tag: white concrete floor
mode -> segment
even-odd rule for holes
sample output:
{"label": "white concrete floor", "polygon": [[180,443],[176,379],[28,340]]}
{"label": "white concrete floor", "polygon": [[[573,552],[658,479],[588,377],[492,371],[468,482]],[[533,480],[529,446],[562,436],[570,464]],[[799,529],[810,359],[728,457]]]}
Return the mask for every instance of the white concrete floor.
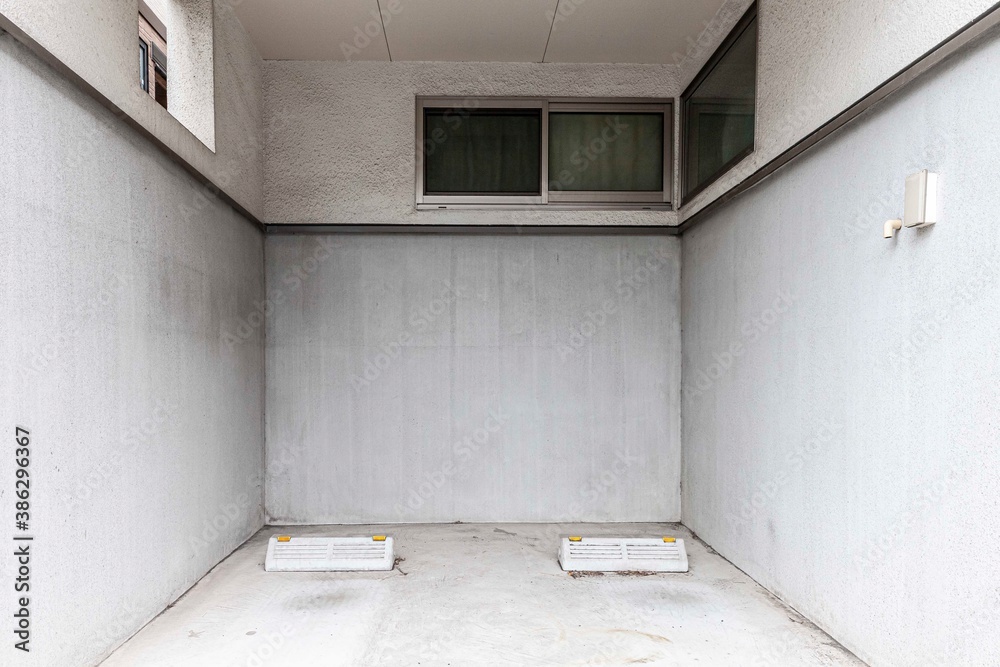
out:
{"label": "white concrete floor", "polygon": [[[441,524],[437,525],[268,527],[258,533],[105,661],[104,666],[207,665],[617,665],[638,663],[662,665],[857,665],[863,664],[811,623],[775,598],[676,524]],[[560,569],[556,557],[558,538],[569,534],[604,535],[678,536],[686,539],[691,566],[688,574],[571,576]],[[399,563],[394,571],[375,573],[266,573],[263,568],[267,537],[282,533],[301,535],[394,535]]]}

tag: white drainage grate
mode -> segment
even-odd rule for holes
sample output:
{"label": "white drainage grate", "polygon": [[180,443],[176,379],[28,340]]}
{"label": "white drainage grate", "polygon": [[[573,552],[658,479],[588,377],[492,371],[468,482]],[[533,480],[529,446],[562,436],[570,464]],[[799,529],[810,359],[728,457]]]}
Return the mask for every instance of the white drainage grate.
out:
{"label": "white drainage grate", "polygon": [[591,538],[571,537],[562,539],[559,554],[559,562],[564,571],[595,572],[620,572],[639,571],[662,572],[688,572],[688,560],[683,539],[667,538]]}
{"label": "white drainage grate", "polygon": [[269,539],[264,570],[271,572],[361,571],[374,571],[391,570],[394,565],[393,538],[382,536],[360,537],[305,537],[273,536]]}

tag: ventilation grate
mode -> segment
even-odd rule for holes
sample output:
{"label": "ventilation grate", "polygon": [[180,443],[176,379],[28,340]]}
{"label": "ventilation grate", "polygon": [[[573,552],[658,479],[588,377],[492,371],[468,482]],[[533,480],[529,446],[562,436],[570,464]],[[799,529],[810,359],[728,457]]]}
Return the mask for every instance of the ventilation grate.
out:
{"label": "ventilation grate", "polygon": [[382,536],[358,537],[305,537],[273,536],[269,539],[265,563],[265,571],[290,572],[340,571],[371,571],[392,570],[394,563],[393,538]]}
{"label": "ventilation grate", "polygon": [[562,539],[559,554],[559,562],[564,571],[599,572],[625,572],[634,571],[669,572],[688,572],[688,562],[684,541],[670,537],[658,538],[590,538],[572,537]]}

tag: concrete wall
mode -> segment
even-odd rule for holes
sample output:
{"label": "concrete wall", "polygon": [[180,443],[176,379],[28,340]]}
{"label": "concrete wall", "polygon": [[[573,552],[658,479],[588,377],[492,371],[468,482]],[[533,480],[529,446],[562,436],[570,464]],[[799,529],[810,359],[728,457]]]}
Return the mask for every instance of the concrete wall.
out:
{"label": "concrete wall", "polygon": [[[759,0],[759,24],[758,89],[755,152],[688,203],[684,202],[681,219],[693,214],[868,93],[995,4],[995,0],[841,0],[834,2],[808,2],[789,0]],[[680,64],[679,80],[682,88],[687,86],[750,4],[752,0],[728,0],[691,48],[688,59]]]}
{"label": "concrete wall", "polygon": [[294,61],[269,61],[265,63],[265,122],[270,129],[265,154],[265,215],[267,223],[320,224],[438,224],[663,225],[676,223],[676,214],[668,211],[415,211],[415,95],[633,97],[674,97],[678,92],[675,66],[601,65],[571,65],[516,63],[302,62]]}
{"label": "concrete wall", "polygon": [[679,518],[679,240],[661,236],[288,235],[266,237],[267,310],[266,513],[274,523],[329,523],[471,521],[671,521]]}
{"label": "concrete wall", "polygon": [[[0,464],[5,549],[14,549],[14,426],[30,430],[31,511],[28,533],[34,536],[29,591],[33,635],[29,656],[15,650],[9,627],[0,651],[0,664],[92,665],[164,608],[262,525],[263,410],[263,337],[258,329],[236,338],[240,318],[251,312],[263,293],[263,237],[257,229],[201,189],[192,178],[127,126],[39,61],[7,34],[0,36],[0,91],[4,121],[0,126],[0,221],[0,412],[7,448]],[[12,627],[16,593],[5,583],[0,612]],[[4,582],[14,582],[13,558],[4,558]]]}
{"label": "concrete wall", "polygon": [[[995,336],[1000,324],[1000,235],[995,220],[1000,141],[994,131],[1000,93],[982,82],[1000,66],[1000,40],[994,39],[948,64],[811,153],[720,210],[683,237],[682,319],[683,325],[684,522],[721,553],[873,665],[991,665],[1000,663],[998,565],[992,542],[1000,530],[997,510],[1000,427],[1000,355]],[[940,223],[924,230],[903,230],[895,241],[882,239],[882,222],[902,214],[904,177],[925,167],[941,173],[943,205]]]}
{"label": "concrete wall", "polygon": [[138,84],[137,0],[89,0],[85,2],[38,3],[31,0],[0,0],[0,13],[87,82],[252,214],[262,217],[262,157],[265,134],[262,122],[262,62],[227,0],[208,0],[172,0],[168,3],[189,19],[176,36],[190,45],[183,53],[169,45],[169,100],[176,117],[159,106]]}

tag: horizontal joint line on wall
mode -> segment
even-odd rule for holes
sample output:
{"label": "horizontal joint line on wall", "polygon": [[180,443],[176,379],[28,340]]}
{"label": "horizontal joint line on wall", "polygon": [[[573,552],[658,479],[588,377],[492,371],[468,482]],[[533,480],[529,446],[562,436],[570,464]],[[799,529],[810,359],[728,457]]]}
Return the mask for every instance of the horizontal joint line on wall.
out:
{"label": "horizontal joint line on wall", "polygon": [[266,224],[265,228],[267,235],[296,234],[353,234],[376,233],[392,234],[397,233],[422,234],[502,235],[663,235],[669,236],[678,234],[678,226],[566,225],[436,225],[414,224]]}

